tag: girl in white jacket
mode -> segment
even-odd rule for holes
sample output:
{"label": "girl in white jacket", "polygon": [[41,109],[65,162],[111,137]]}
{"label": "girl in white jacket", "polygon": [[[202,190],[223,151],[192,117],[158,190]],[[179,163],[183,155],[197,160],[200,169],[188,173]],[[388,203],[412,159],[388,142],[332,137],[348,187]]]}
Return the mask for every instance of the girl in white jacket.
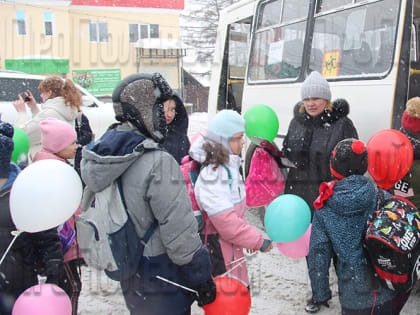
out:
{"label": "girl in white jacket", "polygon": [[39,127],[40,122],[49,117],[55,118],[66,122],[73,126],[82,102],[81,94],[72,81],[68,79],[64,80],[56,76],[51,76],[40,82],[38,89],[43,102],[40,109],[39,109],[34,98],[29,90],[27,91],[29,95],[29,99],[26,103],[32,112],[32,118],[29,117],[26,111],[25,102],[19,94],[19,99],[12,103],[19,113],[19,117],[16,125],[24,130],[28,136],[30,143],[29,155],[31,159],[37,151],[41,149],[41,131]]}
{"label": "girl in white jacket", "polygon": [[228,276],[238,279],[247,286],[249,285],[246,264],[242,258],[244,248],[250,251],[260,250],[264,252],[271,250],[272,246],[270,240],[265,240],[261,233],[248,224],[244,216],[246,208],[246,198],[243,180],[240,171],[241,160],[240,155],[244,142],[245,121],[237,112],[230,110],[222,110],[210,121],[206,137],[196,140],[189,151],[192,158],[203,164],[203,168],[200,173],[195,185],[194,191],[200,209],[204,211],[207,216],[205,228],[202,232],[202,238],[209,251],[212,263],[212,273],[214,277],[228,271]]}

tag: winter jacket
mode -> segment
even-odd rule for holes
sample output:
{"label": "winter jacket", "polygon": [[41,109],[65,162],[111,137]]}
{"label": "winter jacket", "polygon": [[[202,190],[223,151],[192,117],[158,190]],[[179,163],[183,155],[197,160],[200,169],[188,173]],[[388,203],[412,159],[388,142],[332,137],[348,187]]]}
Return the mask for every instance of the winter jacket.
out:
{"label": "winter jacket", "polygon": [[[231,154],[229,157],[229,162],[225,166],[220,166],[213,171],[214,165],[210,164],[202,169],[195,184],[194,190],[197,202],[201,210],[205,211],[209,218],[206,227],[202,233],[209,236],[217,234],[222,256],[218,258],[223,260],[224,269],[228,271],[239,264],[241,265],[228,274],[228,275],[242,281],[247,287],[249,284],[246,263],[242,261],[232,264],[232,261],[236,261],[243,257],[243,248],[256,250],[260,249],[264,241],[263,236],[255,228],[248,224],[245,218],[246,202],[246,197],[244,185],[239,169],[241,162],[240,156]],[[206,154],[202,147],[205,138],[200,137],[193,144],[189,153],[191,157],[201,163],[204,162]],[[213,262],[213,264],[217,264],[221,262]],[[228,173],[225,167],[229,169]]]}
{"label": "winter jacket", "polygon": [[[38,284],[37,273],[41,272],[47,276],[47,282],[58,284],[58,280],[63,269],[63,263],[59,240],[56,229],[50,229],[50,230],[34,233],[23,232],[16,240],[0,267],[0,294],[1,298],[8,296],[14,299],[18,297],[24,290],[34,285]],[[11,171],[7,182],[0,190],[0,252],[3,254],[13,238],[11,232],[17,230],[11,218],[9,206],[10,191],[13,183],[20,170],[15,164],[10,163]]]}
{"label": "winter jacket", "polygon": [[180,97],[176,93],[173,96],[176,106],[176,114],[174,119],[167,127],[167,135],[162,145],[174,158],[180,164],[183,157],[187,155],[189,150],[190,144],[187,134],[188,124],[188,115],[186,111],[185,107]]}
{"label": "winter jacket", "polygon": [[88,118],[80,111],[77,118],[74,122],[75,128],[77,135],[77,143],[79,146],[76,152],[74,159],[74,167],[78,174],[81,175],[80,169],[80,165],[82,157],[82,147],[90,143],[94,138],[93,132],[90,126]]}
{"label": "winter jacket", "polygon": [[[79,246],[77,236],[73,244],[67,251],[64,255],[64,262],[67,262],[75,259],[82,258],[82,255]],[[33,162],[40,161],[38,160],[52,159],[61,161],[68,164],[67,160],[61,158],[55,154],[52,153],[43,148],[35,154],[34,159],[33,157]],[[68,221],[70,225],[73,229],[75,229],[74,224],[75,226],[75,219],[81,212],[81,207],[80,205],[74,214]]]}
{"label": "winter jacket", "polygon": [[332,180],[333,178],[330,171],[330,155],[336,144],[340,141],[347,138],[358,138],[357,132],[352,122],[347,116],[349,112],[349,106],[347,102],[343,100],[336,100],[333,104],[333,108],[332,112],[325,111],[316,117],[312,117],[305,112],[300,114],[299,109],[302,103],[298,103],[295,107],[294,112],[294,117],[290,123],[286,137],[283,143],[283,152],[289,160],[293,162],[296,168],[291,168],[288,174],[285,187],[285,193],[298,195],[304,199],[310,207],[313,217],[313,203],[318,195],[318,189],[321,182]]}
{"label": "winter jacket", "polygon": [[154,278],[158,275],[191,288],[195,287],[209,279],[211,266],[208,254],[202,244],[197,231],[197,223],[191,209],[191,203],[179,165],[168,153],[158,148],[158,144],[150,138],[146,138],[136,129],[129,124],[117,126],[108,130],[95,144],[91,151],[84,147],[81,167],[82,177],[86,184],[85,194],[87,199],[93,193],[99,192],[121,176],[123,192],[128,212],[139,236],[142,238],[154,220],[158,221],[158,226],[145,246],[143,259],[135,276],[125,281],[121,281],[121,285],[127,305],[133,314],[181,314],[188,310],[194,298],[186,291]]}
{"label": "winter jacket", "polygon": [[28,136],[30,143],[30,147],[29,154],[31,158],[37,151],[41,149],[41,131],[39,127],[39,123],[45,119],[49,117],[53,117],[66,122],[73,126],[74,125],[74,121],[77,115],[77,109],[66,105],[63,97],[59,96],[51,99],[48,99],[45,103],[41,104],[41,110],[32,112],[33,116],[31,119],[26,112],[19,112],[19,119],[17,123],[17,126],[23,129]]}
{"label": "winter jacket", "polygon": [[407,199],[411,202],[420,210],[420,134],[409,131],[401,127],[401,132],[405,134],[409,139],[413,147],[414,155],[414,159],[411,167],[405,177],[396,183],[393,188],[393,194],[403,197]]}
{"label": "winter jacket", "polygon": [[368,178],[358,175],[354,175],[337,182],[334,187],[332,195],[324,203],[323,207],[315,212],[313,220],[308,259],[308,265],[314,302],[321,302],[331,299],[331,292],[329,288],[329,267],[334,252],[337,256],[336,271],[338,279],[339,300],[343,308],[359,310],[372,307],[373,304],[379,305],[393,298],[393,293],[381,287],[376,289],[376,302],[374,290],[371,286],[371,276],[363,253],[362,238],[366,230],[368,216],[375,210],[378,193],[376,186]]}

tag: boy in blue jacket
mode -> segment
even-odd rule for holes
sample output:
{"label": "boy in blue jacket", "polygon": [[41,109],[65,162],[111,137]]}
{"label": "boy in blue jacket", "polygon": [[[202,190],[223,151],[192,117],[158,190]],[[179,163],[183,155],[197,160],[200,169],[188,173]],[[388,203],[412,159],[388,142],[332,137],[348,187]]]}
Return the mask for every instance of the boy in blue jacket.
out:
{"label": "boy in blue jacket", "polygon": [[322,183],[319,189],[320,195],[314,203],[315,211],[313,220],[308,261],[313,297],[313,304],[317,306],[316,312],[321,305],[326,305],[331,296],[329,285],[329,267],[334,252],[337,256],[336,271],[338,279],[339,298],[342,308],[342,315],[392,314],[392,300],[394,293],[381,287],[376,288],[372,287],[370,271],[363,253],[362,239],[367,227],[368,216],[375,210],[378,197],[378,191],[376,185],[363,175],[367,171],[368,157],[365,145],[361,141],[354,139],[345,139],[338,143],[333,151],[330,161],[331,172],[338,179],[327,183]]}

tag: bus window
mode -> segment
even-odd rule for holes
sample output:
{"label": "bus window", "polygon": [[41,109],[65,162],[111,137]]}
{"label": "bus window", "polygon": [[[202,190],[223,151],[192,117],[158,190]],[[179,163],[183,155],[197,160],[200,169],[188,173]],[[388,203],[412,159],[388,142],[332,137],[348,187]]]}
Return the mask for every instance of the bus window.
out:
{"label": "bus window", "polygon": [[353,2],[353,0],[319,0],[317,3],[317,7],[316,11],[317,13],[324,12],[329,10],[338,8],[348,4],[352,4]]}
{"label": "bus window", "polygon": [[278,24],[280,23],[281,1],[271,1],[273,2],[268,2],[262,5],[260,11],[257,22],[257,27],[258,29]]}
{"label": "bus window", "polygon": [[283,23],[289,21],[291,21],[297,19],[306,18],[308,14],[309,2],[309,0],[285,0],[284,3],[282,15],[282,21]]}
{"label": "bus window", "polygon": [[[309,8],[309,1],[303,0],[299,0],[300,6],[294,5],[293,7],[290,0],[277,1],[269,2],[261,7],[258,17],[257,25],[261,27],[255,31],[248,70],[249,83],[287,79],[295,80],[300,76],[303,52],[303,47],[306,29],[306,18]],[[283,14],[281,20],[274,25],[267,27],[266,21],[275,22],[272,17],[276,15],[273,11],[283,7],[286,14],[293,17],[293,21]]]}
{"label": "bus window", "polygon": [[327,77],[358,76],[382,76],[391,69],[395,40],[395,31],[398,19],[398,2],[393,0],[384,0],[362,6],[358,6],[324,15],[316,15],[309,68],[318,71]]}

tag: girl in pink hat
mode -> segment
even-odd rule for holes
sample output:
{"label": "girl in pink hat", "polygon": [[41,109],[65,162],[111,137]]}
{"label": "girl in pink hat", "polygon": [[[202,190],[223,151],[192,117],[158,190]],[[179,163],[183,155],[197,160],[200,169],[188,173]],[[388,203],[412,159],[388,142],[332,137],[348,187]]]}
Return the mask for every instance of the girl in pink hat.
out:
{"label": "girl in pink hat", "polygon": [[[78,300],[81,290],[81,281],[80,266],[83,262],[76,235],[75,234],[75,217],[80,214],[80,206],[75,214],[66,222],[62,226],[58,227],[64,256],[64,269],[58,285],[65,290],[71,300],[72,306],[72,314],[77,315]],[[70,164],[68,160],[73,159],[76,153],[78,145],[76,143],[77,136],[74,127],[68,123],[57,119],[49,117],[38,124],[41,130],[41,144],[42,148],[34,156],[33,162],[46,159],[56,159]]]}

